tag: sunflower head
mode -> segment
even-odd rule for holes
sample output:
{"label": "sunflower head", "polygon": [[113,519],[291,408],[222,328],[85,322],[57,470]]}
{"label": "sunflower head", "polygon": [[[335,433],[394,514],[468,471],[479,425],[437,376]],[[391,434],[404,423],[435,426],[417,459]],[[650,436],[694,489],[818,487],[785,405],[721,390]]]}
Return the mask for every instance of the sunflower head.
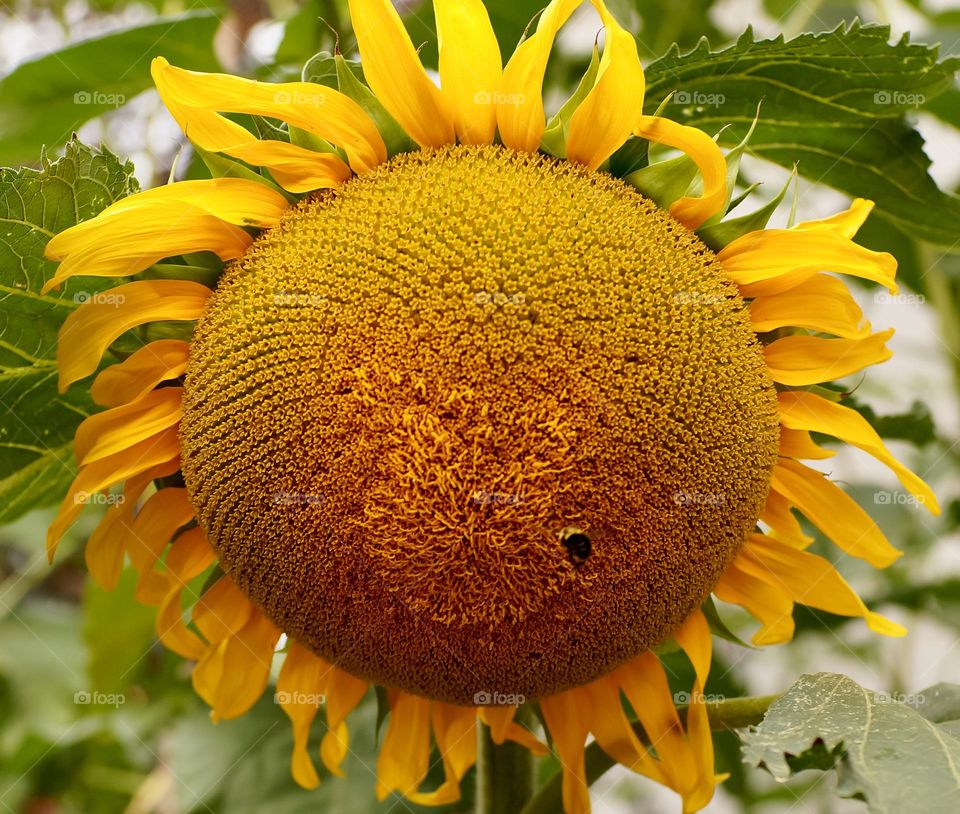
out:
{"label": "sunflower head", "polygon": [[[892,457],[869,424],[823,384],[886,360],[888,332],[874,333],[837,273],[894,287],[895,260],[852,242],[871,207],[863,200],[830,219],[748,232],[725,220],[725,246],[705,237],[727,213],[731,167],[708,134],[641,112],[643,78],[633,37],[595,0],[606,31],[603,52],[568,103],[547,121],[540,91],[554,37],[579,2],[553,0],[504,67],[482,3],[436,0],[440,85],[426,74],[390,0],[350,0],[368,88],[348,70],[337,89],[306,83],[268,84],[180,70],[158,58],[153,73],[163,101],[195,146],[231,168],[226,177],[175,183],[125,199],[49,242],[48,255],[62,261],[48,289],[77,274],[139,277],[115,290],[121,306],[86,303],[65,321],[58,361],[63,387],[93,374],[113,341],[134,326],[173,321],[191,326],[182,337],[157,340],[97,374],[90,392],[105,409],[82,423],[74,446],[81,469],[47,538],[50,551],[80,510],[75,496],[123,484],[126,500],[111,507],[86,546],[89,569],[102,584],[114,585],[126,557],[139,573],[138,597],[158,607],[157,634],[172,649],[195,662],[192,683],[220,719],[241,715],[264,692],[281,635],[287,635],[277,687],[294,728],[293,775],[305,787],[320,782],[307,748],[321,700],[327,724],[320,757],[336,773],[348,747],[346,719],[373,683],[388,689],[390,716],[378,766],[380,796],[398,790],[417,803],[451,802],[476,756],[474,729],[482,720],[498,743],[510,739],[542,752],[537,735],[512,719],[518,702],[535,701],[565,769],[564,806],[570,814],[589,811],[583,752],[588,734],[620,762],[680,792],[686,813],[706,805],[713,792],[712,746],[702,693],[710,666],[710,630],[700,606],[711,594],[747,608],[759,622],[758,645],[789,640],[795,602],[865,619],[876,632],[902,636],[902,628],[869,610],[827,561],[811,553],[795,510],[849,554],[882,568],[900,556],[862,510],[830,479],[802,462],[831,456],[810,434],[835,437],[880,459],[935,512],[937,503],[924,483]],[[698,178],[680,193],[648,171],[616,178],[608,159],[630,138],[682,150]],[[655,649],[677,643],[695,672],[694,693],[683,724]],[[283,121],[285,138],[262,140],[224,114],[263,116]],[[211,285],[199,280],[188,258],[212,251],[222,262]],[[434,746],[442,757],[446,780],[435,791],[420,791]],[[186,618],[182,588],[206,572],[207,587]]]}

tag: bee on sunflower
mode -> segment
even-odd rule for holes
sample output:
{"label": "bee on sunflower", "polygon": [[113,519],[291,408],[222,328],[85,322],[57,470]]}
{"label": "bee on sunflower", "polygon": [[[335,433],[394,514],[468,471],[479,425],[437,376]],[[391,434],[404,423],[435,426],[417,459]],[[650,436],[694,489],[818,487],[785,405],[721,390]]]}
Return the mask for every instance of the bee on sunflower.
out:
{"label": "bee on sunflower", "polygon": [[[477,759],[477,729],[544,754],[543,733],[563,766],[563,806],[568,814],[590,811],[583,749],[590,735],[615,761],[678,792],[685,813],[703,809],[717,784],[704,689],[711,663],[711,629],[701,607],[711,596],[744,607],[760,624],[756,645],[789,641],[795,602],[864,620],[877,634],[901,636],[904,628],[869,610],[830,563],[812,552],[796,511],[847,554],[883,569],[901,555],[845,490],[806,463],[831,456],[811,435],[834,437],[879,459],[934,513],[937,500],[923,481],[893,458],[869,423],[826,384],[888,359],[890,331],[874,332],[838,274],[861,278],[895,291],[896,260],[853,242],[872,205],[860,199],[837,215],[776,230],[727,216],[738,162],[703,131],[641,112],[644,78],[634,39],[599,0],[591,0],[605,27],[604,46],[571,99],[548,121],[541,90],[554,40],[581,0],[553,0],[504,66],[485,8],[479,0],[435,0],[440,84],[427,74],[390,0],[349,0],[364,82],[338,57],[339,89],[307,82],[269,83],[182,70],[157,56],[152,73],[161,98],[195,148],[231,168],[223,177],[177,182],[129,196],[49,241],[47,256],[61,262],[46,291],[77,275],[138,277],[72,312],[61,327],[58,359],[61,389],[94,375],[110,345],[129,329],[157,323],[159,337],[95,375],[89,390],[103,410],[82,422],[74,442],[80,470],[48,533],[49,556],[83,507],[77,496],[121,486],[126,500],[112,504],[86,544],[86,562],[98,584],[114,587],[127,559],[138,572],[137,598],[157,607],[157,634],[168,648],[193,662],[193,685],[218,720],[241,716],[265,692],[278,659],[277,698],[293,724],[292,776],[307,789],[319,784],[310,727],[321,708],[327,722],[318,757],[336,775],[349,748],[348,719],[372,686],[384,689],[390,711],[377,765],[377,792],[435,806],[459,799],[461,781]],[[681,718],[657,653],[675,644],[686,654],[696,678]],[[670,174],[616,159],[649,143],[680,150],[695,174]],[[289,140],[256,136],[237,115],[282,121]],[[437,788],[423,789],[433,749],[440,755],[446,778]],[[200,600],[184,609],[184,587],[209,573]],[[515,716],[519,704],[537,710],[543,734]]]}

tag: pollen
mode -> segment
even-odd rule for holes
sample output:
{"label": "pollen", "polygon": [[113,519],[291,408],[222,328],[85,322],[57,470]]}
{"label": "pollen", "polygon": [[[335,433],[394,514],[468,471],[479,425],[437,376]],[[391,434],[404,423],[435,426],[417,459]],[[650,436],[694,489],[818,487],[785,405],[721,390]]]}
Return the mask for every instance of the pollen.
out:
{"label": "pollen", "polygon": [[304,198],[227,269],[198,325],[186,378],[182,427],[184,477],[199,520],[220,556],[222,567],[273,622],[319,655],[360,677],[430,698],[470,705],[481,692],[540,697],[588,682],[665,639],[707,595],[755,525],[767,494],[778,445],[777,400],[743,301],[698,237],[618,179],[560,160],[493,147],[459,147],[404,154],[335,190]]}

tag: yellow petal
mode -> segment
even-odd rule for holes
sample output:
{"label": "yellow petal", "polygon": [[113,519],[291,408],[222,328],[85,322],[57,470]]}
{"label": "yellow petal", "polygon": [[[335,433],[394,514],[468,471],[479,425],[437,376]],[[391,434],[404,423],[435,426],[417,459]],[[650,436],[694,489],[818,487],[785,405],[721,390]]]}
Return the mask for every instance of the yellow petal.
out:
{"label": "yellow petal", "polygon": [[46,545],[48,558],[52,561],[62,535],[75,520],[89,500],[91,496],[150,469],[179,458],[180,448],[177,428],[169,428],[129,449],[98,461],[82,468],[72,483],[60,506],[58,513],[48,528]]}
{"label": "yellow petal", "polygon": [[833,436],[866,452],[889,467],[897,476],[905,488],[935,515],[940,511],[936,497],[927,484],[892,456],[880,437],[866,419],[856,411],[828,400],[812,392],[800,391],[787,391],[779,394],[779,405],[782,424],[789,429],[811,431]]}
{"label": "yellow petal", "polygon": [[530,729],[514,720],[517,708],[513,706],[487,706],[478,708],[477,714],[481,721],[489,727],[491,739],[497,744],[502,744],[507,741],[512,741],[528,748],[532,753],[539,756],[546,755],[549,751]]}
{"label": "yellow petal", "polygon": [[497,123],[503,144],[511,149],[533,153],[537,152],[546,124],[542,95],[543,80],[548,60],[558,31],[580,4],[582,0],[552,0],[541,15],[536,31],[519,45],[505,67],[497,99]]}
{"label": "yellow petal", "polygon": [[643,116],[635,131],[636,135],[653,142],[676,148],[687,154],[700,170],[703,183],[703,193],[698,197],[682,197],[670,206],[670,215],[693,231],[724,208],[727,196],[726,161],[717,143],[701,130],[656,116]]}
{"label": "yellow petal", "polygon": [[409,136],[422,147],[438,147],[455,143],[455,134],[451,112],[443,95],[424,70],[415,49],[391,0],[349,0],[350,13],[367,82],[382,104]]}
{"label": "yellow petal", "polygon": [[128,479],[124,485],[123,492],[107,510],[85,545],[85,562],[89,572],[98,585],[109,591],[115,590],[123,565],[129,528],[133,521],[133,514],[138,500],[154,479],[166,477],[179,470],[180,460],[176,458]]}
{"label": "yellow petal", "polygon": [[377,798],[383,801],[393,790],[405,795],[415,792],[426,776],[429,767],[430,745],[430,702],[426,699],[397,691],[391,700],[391,709],[389,721],[377,761]]}
{"label": "yellow petal", "polygon": [[759,518],[770,528],[771,535],[784,542],[799,548],[806,548],[814,539],[803,533],[800,523],[791,510],[791,505],[783,496],[772,491],[768,493],[765,505]]}
{"label": "yellow petal", "polygon": [[712,657],[712,638],[707,620],[701,611],[698,609],[691,613],[681,626],[674,632],[673,637],[685,652],[694,668],[698,681],[705,687],[710,668]]}
{"label": "yellow petal", "polygon": [[596,84],[571,116],[566,147],[567,160],[583,163],[591,169],[596,169],[631,136],[644,119],[642,112],[645,86],[645,79],[637,51],[635,37],[620,26],[601,0],[592,0],[605,27],[605,43]]}
{"label": "yellow petal", "polygon": [[341,669],[331,666],[326,678],[327,688],[325,711],[329,731],[324,737],[321,750],[321,757],[328,770],[337,775],[342,775],[340,764],[346,755],[348,743],[348,735],[344,720],[359,704],[369,689],[368,682],[355,677]]}
{"label": "yellow petal", "polygon": [[206,640],[211,643],[223,642],[242,628],[256,611],[254,607],[231,579],[224,574],[214,584],[204,591],[192,610],[193,621]]}
{"label": "yellow petal", "polygon": [[889,543],[876,525],[854,499],[820,473],[789,459],[782,459],[774,467],[771,488],[799,509],[815,526],[838,546],[852,556],[862,559],[878,568],[886,567],[903,555]]}
{"label": "yellow petal", "polygon": [[764,354],[769,374],[773,381],[791,386],[804,386],[835,380],[888,360],[893,354],[885,345],[895,331],[890,329],[870,335],[864,339],[831,339],[802,335],[783,337],[764,347]]}
{"label": "yellow petal", "polygon": [[827,274],[816,274],[784,293],[758,297],[749,304],[752,325],[755,332],[762,333],[789,326],[830,334],[849,339],[862,339],[870,334],[870,324],[864,320],[862,311],[843,282]]}
{"label": "yellow petal", "polygon": [[48,243],[44,252],[49,259],[62,261],[55,274],[42,288],[43,294],[74,276],[128,276],[142,271],[160,259],[191,252],[212,251],[223,260],[237,259],[253,240],[241,226],[268,228],[277,224],[281,214],[290,206],[284,197],[260,183],[238,178],[216,179],[178,182],[131,195],[115,203],[96,216],[56,235]]}
{"label": "yellow petal", "polygon": [[170,280],[143,280],[125,284],[109,290],[110,299],[85,303],[67,317],[60,329],[58,337],[58,365],[60,376],[60,389],[63,393],[68,386],[94,372],[109,345],[129,329],[154,321],[196,320],[202,313],[212,290],[195,282]]}
{"label": "yellow petal", "polygon": [[814,460],[827,459],[835,456],[836,452],[819,446],[812,439],[808,431],[781,427],[780,431],[779,452],[780,456],[798,459],[807,459]]}
{"label": "yellow petal", "polygon": [[319,785],[320,778],[309,756],[309,738],[311,725],[318,711],[320,699],[326,689],[326,675],[330,668],[326,662],[298,643],[291,640],[277,680],[276,695],[281,707],[292,722],[294,742],[291,760],[291,769],[295,782],[303,788],[312,789]]}
{"label": "yellow petal", "polygon": [[146,593],[144,588],[148,583],[149,576],[164,550],[177,530],[195,518],[195,512],[184,487],[167,487],[160,489],[149,498],[137,514],[129,529],[126,549],[132,564],[140,575],[137,590],[137,599],[145,601]]}
{"label": "yellow petal", "polygon": [[761,629],[751,637],[753,644],[760,646],[780,644],[790,641],[794,635],[793,603],[782,589],[743,571],[736,560],[727,569],[714,588],[713,594],[723,601],[738,605],[744,608],[761,624]]}
{"label": "yellow petal", "polygon": [[807,231],[827,231],[849,240],[855,236],[875,206],[872,201],[858,198],[853,200],[848,209],[829,217],[799,223],[792,227],[794,230]]}
{"label": "yellow petal", "polygon": [[575,689],[540,699],[538,704],[562,767],[562,800],[565,814],[590,814],[590,805],[584,751],[590,727],[591,711],[589,694]]}
{"label": "yellow petal", "polygon": [[157,635],[167,648],[187,659],[199,659],[204,651],[204,644],[184,623],[181,599],[182,593],[188,582],[198,576],[216,561],[216,556],[201,527],[194,527],[180,534],[174,541],[165,560],[170,587],[160,603],[155,624]]}
{"label": "yellow petal", "polygon": [[151,391],[136,401],[89,416],[78,427],[75,437],[74,451],[79,464],[85,465],[122,451],[178,423],[182,414],[182,387],[169,387]]}
{"label": "yellow petal", "polygon": [[252,164],[268,168],[285,188],[301,187],[309,175],[331,175],[338,183],[343,177],[343,162],[333,154],[318,152],[279,141],[261,140],[241,126],[218,114],[223,113],[245,113],[279,119],[341,147],[347,155],[350,167],[357,173],[366,172],[386,160],[386,148],[373,122],[356,102],[332,88],[312,83],[263,83],[222,74],[203,74],[172,67],[164,58],[156,58],[151,65],[154,82],[166,106],[190,140],[204,150],[222,152]]}
{"label": "yellow petal", "polygon": [[729,278],[737,284],[745,297],[757,297],[778,294],[791,289],[824,271],[849,275],[879,283],[895,294],[898,290],[894,281],[898,263],[891,254],[871,251],[854,243],[839,232],[826,229],[795,229],[769,229],[752,232],[734,240],[718,253],[717,257]]}
{"label": "yellow petal", "polygon": [[91,395],[96,403],[109,407],[115,407],[135,401],[154,389],[160,382],[177,378],[185,372],[189,353],[189,343],[176,339],[162,339],[150,343],[140,348],[120,363],[110,366],[97,375],[91,387]]}
{"label": "yellow petal", "polygon": [[223,672],[223,655],[229,640],[225,639],[221,641],[210,643],[192,671],[191,679],[194,690],[207,704],[212,706]]}
{"label": "yellow petal", "polygon": [[434,4],[439,50],[439,68],[442,92],[450,109],[456,134],[460,142],[466,144],[493,144],[496,127],[496,94],[499,88],[502,71],[500,50],[485,7],[481,0],[435,0]]}
{"label": "yellow petal", "polygon": [[445,780],[434,792],[420,792],[408,794],[407,798],[416,804],[432,806],[447,805],[460,799],[460,782],[468,770],[475,764],[477,758],[476,711],[469,707],[461,707],[434,701],[431,705],[431,715],[434,737],[444,765]]}
{"label": "yellow petal", "polygon": [[214,693],[213,710],[214,720],[227,720],[238,717],[248,711],[264,692],[268,682],[274,653],[281,631],[259,612],[255,611],[245,625],[235,634],[225,640],[226,644],[223,652],[222,675]]}
{"label": "yellow petal", "polygon": [[905,628],[868,609],[850,586],[828,561],[814,554],[794,548],[761,535],[751,534],[738,556],[737,563],[741,570],[778,587],[795,602],[839,615],[862,617],[873,631],[888,636],[898,637],[906,634]]}

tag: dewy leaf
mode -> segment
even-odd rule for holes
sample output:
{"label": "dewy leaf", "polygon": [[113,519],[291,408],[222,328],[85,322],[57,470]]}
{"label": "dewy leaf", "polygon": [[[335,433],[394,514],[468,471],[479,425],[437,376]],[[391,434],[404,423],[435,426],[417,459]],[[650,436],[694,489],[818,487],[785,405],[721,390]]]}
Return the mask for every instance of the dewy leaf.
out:
{"label": "dewy leaf", "polygon": [[163,19],[76,43],[21,65],[0,81],[0,165],[14,165],[34,161],[39,146],[45,144],[49,149],[61,145],[85,122],[124,104],[138,94],[153,87],[149,65],[154,56],[163,55],[174,65],[192,70],[215,71],[220,69],[213,54],[212,41],[220,20],[211,12],[204,11]]}
{"label": "dewy leaf", "polygon": [[748,148],[751,153],[790,169],[796,164],[800,175],[852,195],[876,200],[878,216],[914,237],[950,247],[956,242],[956,225],[960,218],[960,199],[938,189],[928,172],[930,162],[923,149],[923,139],[903,117],[952,86],[960,60],[954,57],[938,63],[938,49],[901,40],[891,45],[889,27],[854,24],[827,33],[802,35],[786,43],[782,38],[756,42],[749,28],[732,47],[712,53],[704,40],[690,53],[680,54],[677,48],[648,66],[645,111],[652,112],[671,92],[675,92],[664,115],[714,133],[731,124],[720,136],[723,144],[736,145],[751,124],[758,104],[762,101],[761,116]]}
{"label": "dewy leaf", "polygon": [[897,697],[866,690],[844,675],[824,673],[803,676],[785,695],[771,706],[761,725],[742,735],[744,762],[765,768],[778,780],[784,781],[800,770],[836,768],[838,796],[864,799],[873,814],[901,814],[908,811],[921,811],[925,814],[956,814],[960,809],[960,740]]}
{"label": "dewy leaf", "polygon": [[84,278],[69,281],[60,293],[38,294],[43,281],[52,275],[55,265],[42,257],[49,237],[82,220],[89,219],[111,203],[137,190],[132,164],[124,163],[105,150],[95,151],[74,140],[67,145],[65,157],[52,162],[43,157],[41,169],[0,169],[0,390],[0,523],[9,521],[35,506],[52,503],[60,498],[73,475],[72,438],[77,425],[94,408],[81,386],[63,395],[58,394],[55,356],[58,329],[67,315],[82,302],[116,283],[112,279]]}

